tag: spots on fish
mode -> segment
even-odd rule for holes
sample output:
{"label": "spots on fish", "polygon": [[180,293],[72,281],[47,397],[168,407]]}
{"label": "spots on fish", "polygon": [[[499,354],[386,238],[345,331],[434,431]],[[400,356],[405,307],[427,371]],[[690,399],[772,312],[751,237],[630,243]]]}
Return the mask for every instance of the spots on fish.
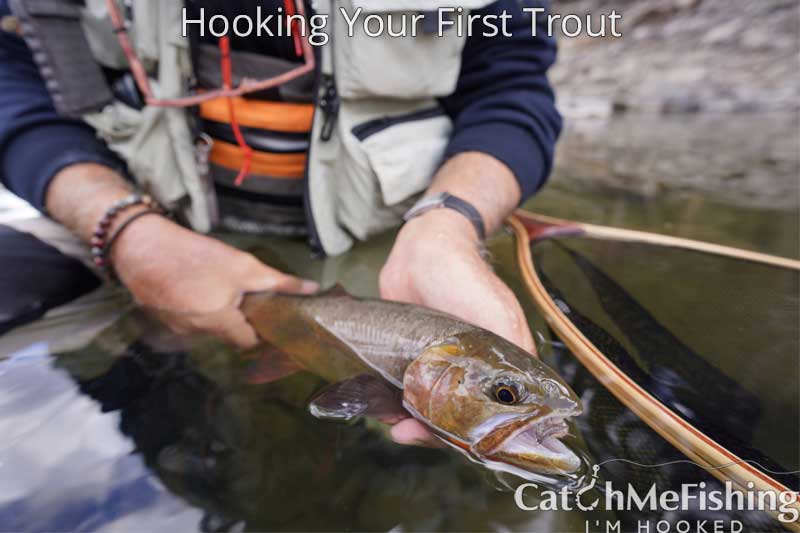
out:
{"label": "spots on fish", "polygon": [[389,344],[401,337],[393,332],[387,331],[382,328],[378,328],[369,323],[359,322],[351,320],[333,319],[332,329],[344,333],[346,337],[362,344]]}

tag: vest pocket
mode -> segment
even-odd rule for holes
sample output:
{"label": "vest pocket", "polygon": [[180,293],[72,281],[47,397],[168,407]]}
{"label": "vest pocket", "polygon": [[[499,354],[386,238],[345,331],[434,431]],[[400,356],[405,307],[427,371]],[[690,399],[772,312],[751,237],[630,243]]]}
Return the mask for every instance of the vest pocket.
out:
{"label": "vest pocket", "polygon": [[[336,81],[341,98],[350,99],[380,97],[410,99],[447,96],[455,90],[461,64],[461,54],[467,38],[453,30],[444,31],[442,37],[425,23],[427,19],[438,20],[437,7],[451,5],[443,0],[417,0],[389,13],[384,3],[347,0],[340,3],[332,16],[334,22],[333,43]],[[425,19],[418,19],[415,24],[412,17],[420,15],[423,10]]]}
{"label": "vest pocket", "polygon": [[442,116],[444,113],[441,107],[437,106],[425,109],[404,115],[391,117],[387,116],[367,121],[356,126],[351,129],[351,133],[360,141],[365,142],[368,138],[373,136],[388,128],[402,123],[429,119]]}
{"label": "vest pocket", "polygon": [[426,108],[406,114],[375,118],[352,125],[343,124],[342,137],[343,149],[336,163],[336,174],[339,193],[337,214],[340,222],[355,238],[363,239],[397,225],[420,193],[427,188],[440,164],[452,130],[452,122],[439,106],[432,108]]}

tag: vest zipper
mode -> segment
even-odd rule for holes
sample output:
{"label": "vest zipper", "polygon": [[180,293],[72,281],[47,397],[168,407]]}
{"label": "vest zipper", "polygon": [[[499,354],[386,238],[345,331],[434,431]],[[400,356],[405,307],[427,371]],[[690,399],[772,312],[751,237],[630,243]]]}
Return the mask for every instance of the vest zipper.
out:
{"label": "vest zipper", "polygon": [[[340,106],[340,101],[334,75],[322,72],[322,48],[314,47],[315,60],[315,72],[316,70],[314,93],[314,123],[318,112],[323,112],[323,123],[320,130],[320,140],[325,143],[331,139]],[[309,172],[312,156],[313,139],[312,138],[307,155],[304,195],[304,205],[309,245],[313,255],[323,258],[326,254],[320,238],[310,201],[310,185]],[[330,41],[326,46],[333,47]],[[333,31],[331,31],[331,42],[333,39]],[[331,70],[335,68],[332,63]]]}
{"label": "vest zipper", "polygon": [[[320,257],[325,255],[324,249],[321,242],[314,218],[312,209],[310,203],[310,183],[309,172],[312,155],[313,140],[310,140],[307,152],[306,165],[304,180],[303,204],[306,220],[306,225],[308,236],[308,242],[312,255]],[[315,60],[315,76],[313,92],[314,108],[314,115],[312,121],[312,131],[316,118],[316,114],[321,111],[319,106],[322,99],[320,96],[320,89],[322,82],[321,66],[322,54],[319,48],[314,48]]]}
{"label": "vest zipper", "polygon": [[323,114],[323,123],[321,129],[320,138],[323,142],[331,139],[334,127],[337,119],[340,106],[340,102],[334,76],[329,74],[322,74],[320,82],[322,86],[322,94],[319,100],[318,105]]}
{"label": "vest zipper", "polygon": [[386,116],[367,121],[352,128],[351,132],[359,141],[363,141],[372,136],[390,127],[407,122],[418,121],[429,119],[444,115],[444,110],[439,106],[435,106],[399,116]]}

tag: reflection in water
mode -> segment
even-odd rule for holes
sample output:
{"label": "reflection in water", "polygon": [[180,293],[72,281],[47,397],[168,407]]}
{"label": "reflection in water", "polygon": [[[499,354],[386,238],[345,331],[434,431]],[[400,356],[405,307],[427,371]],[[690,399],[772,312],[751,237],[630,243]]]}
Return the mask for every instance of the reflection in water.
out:
{"label": "reflection in water", "polygon": [[[687,462],[684,456],[621,403],[587,371],[560,342],[549,343],[546,356],[556,361],[556,368],[567,376],[584,403],[585,414],[576,422],[596,462],[602,465],[600,473],[604,481],[612,483],[615,490],[631,485],[639,495],[644,495],[655,485],[658,491],[681,491],[684,485],[691,486],[690,494],[699,495],[697,485],[704,483],[704,491],[724,490],[723,485],[709,473]],[[683,520],[695,525],[704,520],[711,524],[718,520],[727,526],[733,521],[742,522],[745,531],[783,531],[783,527],[764,512],[738,512],[691,509],[674,512],[645,510],[641,512],[618,513],[617,518],[622,521],[622,531],[637,531],[641,523],[648,522],[654,531],[659,521],[666,520],[673,524]],[[665,465],[654,468],[639,465]],[[621,457],[628,461],[618,461]]]}
{"label": "reflection in water", "polygon": [[[37,430],[92,440],[101,448],[111,466],[93,489],[91,504],[83,503],[76,492],[56,483],[51,493],[60,499],[48,503],[33,492],[39,487],[22,474],[13,478],[19,481],[17,498],[3,498],[2,512],[14,517],[19,529],[71,529],[114,525],[121,519],[158,514],[160,507],[171,506],[171,518],[184,517],[177,529],[230,530],[387,530],[400,525],[409,530],[487,530],[499,527],[528,531],[543,519],[565,530],[581,529],[580,517],[561,513],[539,516],[517,510],[511,492],[501,491],[483,470],[449,451],[402,447],[390,443],[372,423],[361,422],[348,426],[318,421],[307,414],[306,401],[323,384],[318,378],[303,372],[270,384],[251,385],[253,361],[207,341],[155,349],[138,338],[121,338],[120,331],[131,331],[133,318],[107,331],[84,349],[58,355],[54,360],[42,356],[34,366],[15,357],[3,363],[7,369],[21,364],[26,373],[13,376],[26,398],[46,398],[51,410],[46,415],[9,403],[9,412],[23,413]],[[53,448],[53,461],[29,469],[48,478],[57,473],[81,486],[88,484],[87,469],[72,453],[61,455],[63,440],[33,438],[22,448],[12,442],[5,452],[37,454],[35,444]],[[37,391],[35,384],[50,378],[57,380],[61,387]],[[78,453],[93,463],[101,460],[90,446]],[[81,406],[80,425],[68,412]],[[54,511],[46,520],[40,512],[42,508]],[[157,529],[169,528],[166,519]]]}
{"label": "reflection in water", "polygon": [[[792,258],[800,258],[800,211],[797,204],[798,195],[793,192],[794,206],[782,209],[768,206],[746,208],[722,201],[718,196],[680,189],[659,189],[657,195],[641,196],[624,187],[608,188],[591,181],[579,184],[566,179],[555,181],[523,206],[526,211],[584,222],[658,233],[737,247]],[[798,187],[795,178],[793,187]]]}
{"label": "reflection in water", "polygon": [[[756,462],[759,467],[775,472],[797,471],[798,407],[790,402],[777,409],[764,407],[782,397],[776,390],[797,391],[797,319],[787,329],[785,320],[798,317],[797,294],[798,272],[725,258],[645,245],[570,238],[560,241],[533,244],[539,274],[551,297],[575,326],[625,374],[675,412],[740,457]],[[616,400],[582,367],[567,358],[560,342],[551,345],[562,371],[586,404],[587,413],[578,423],[597,461],[612,460],[606,468],[612,479],[633,480],[642,494],[655,481],[661,489],[705,481],[709,487],[720,484],[695,467],[683,464],[651,469],[613,460],[623,458],[647,465],[683,459],[675,450]],[[759,319],[757,330],[770,340],[771,348],[760,351],[766,356],[777,349],[778,371],[767,377],[774,387],[748,390],[749,380],[733,379],[745,336],[739,332],[753,330],[753,319]],[[669,302],[678,308],[699,282],[705,285],[706,309],[693,309],[689,328],[665,305],[658,306],[660,289],[669,291]],[[709,290],[708,272],[712,272],[721,286],[758,285],[760,294],[743,300],[723,290],[724,306],[714,305],[719,294]],[[720,350],[701,355],[669,329],[674,327],[693,343],[699,334],[724,340]],[[760,529],[776,530],[763,513],[751,513],[744,516],[729,515]],[[647,304],[658,309],[665,323],[654,317],[629,291],[604,272],[607,268],[625,282]],[[797,474],[772,476],[795,491],[800,485]],[[762,364],[762,372],[776,366],[775,360]],[[765,430],[771,431],[768,438],[756,436]],[[586,309],[604,326],[587,317]]]}
{"label": "reflection in water", "polygon": [[[564,239],[565,244],[549,243],[533,246],[552,294],[563,303],[572,321],[623,371],[667,406],[739,456],[756,461],[771,471],[800,471],[796,455],[800,401],[794,391],[798,391],[798,334],[800,274],[795,271],[706,254],[631,243],[613,243],[589,239]],[[794,489],[800,487],[797,477],[786,476],[779,479]],[[586,318],[587,309],[605,325],[605,330]],[[759,379],[748,374],[758,368]],[[658,309],[659,319],[647,309]]]}
{"label": "reflection in water", "polygon": [[154,478],[139,454],[132,454],[135,446],[118,431],[119,413],[103,416],[98,405],[89,398],[76,393],[74,381],[65,372],[54,369],[45,347],[40,345],[13,355],[0,366],[0,433],[3,437],[0,447],[0,523],[5,531],[42,531],[111,529],[130,530],[134,528],[191,530],[198,521],[201,513],[187,507]]}

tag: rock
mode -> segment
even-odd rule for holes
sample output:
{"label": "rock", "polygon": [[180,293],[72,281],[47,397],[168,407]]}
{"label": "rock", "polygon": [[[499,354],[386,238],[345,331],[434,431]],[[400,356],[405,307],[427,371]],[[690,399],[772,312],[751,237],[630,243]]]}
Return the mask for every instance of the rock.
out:
{"label": "rock", "polygon": [[597,16],[615,9],[622,17],[620,25],[623,38],[561,38],[559,59],[550,76],[558,92],[567,92],[573,100],[583,97],[590,99],[604,98],[611,102],[615,111],[664,113],[687,112],[728,112],[796,110],[800,101],[800,84],[796,84],[798,47],[796,20],[797,1],[703,0],[553,0],[553,13]]}
{"label": "rock", "polygon": [[733,41],[742,30],[743,22],[738,19],[735,19],[727,23],[713,28],[701,38],[700,43],[706,45],[714,45]]}
{"label": "rock", "polygon": [[666,97],[662,105],[661,112],[664,114],[689,113],[699,113],[703,108],[701,99],[698,95],[690,93],[686,93],[682,94],[676,94]]}

